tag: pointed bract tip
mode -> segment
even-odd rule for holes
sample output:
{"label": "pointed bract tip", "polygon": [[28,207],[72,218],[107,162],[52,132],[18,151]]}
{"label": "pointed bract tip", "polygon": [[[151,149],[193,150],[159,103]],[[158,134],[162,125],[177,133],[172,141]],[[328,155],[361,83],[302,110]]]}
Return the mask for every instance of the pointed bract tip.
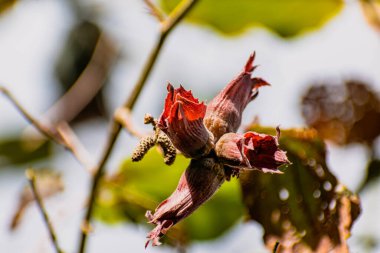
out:
{"label": "pointed bract tip", "polygon": [[257,66],[253,66],[253,64],[255,57],[256,53],[254,51],[249,57],[245,66],[244,71],[248,73],[251,73],[256,67]]}
{"label": "pointed bract tip", "polygon": [[256,78],[251,78],[251,80],[253,84],[253,89],[256,89],[263,86],[271,86],[270,83],[269,83],[266,81],[264,79],[255,77]]}
{"label": "pointed bract tip", "polygon": [[[288,165],[292,165],[293,163],[287,158],[286,157],[285,164]],[[286,151],[285,154],[286,156]]]}
{"label": "pointed bract tip", "polygon": [[281,133],[280,126],[279,124],[276,128],[276,136],[278,140],[279,140]]}
{"label": "pointed bract tip", "polygon": [[252,63],[254,61],[256,54],[256,53],[254,50],[252,54],[251,52],[250,58],[252,58]]}
{"label": "pointed bract tip", "polygon": [[182,85],[181,83],[179,86],[179,89],[177,90],[181,91],[186,92],[186,91]]}
{"label": "pointed bract tip", "polygon": [[270,86],[270,84],[261,78],[251,78],[252,86],[252,93],[250,97],[250,99],[251,101],[255,99],[258,96],[259,92],[259,88],[263,86]]}
{"label": "pointed bract tip", "polygon": [[260,171],[264,172],[262,173],[277,174],[284,174],[284,172],[277,169],[273,169],[261,168]]}
{"label": "pointed bract tip", "polygon": [[147,210],[145,214],[145,216],[148,220],[148,223],[151,223],[153,219],[153,216],[150,210]]}
{"label": "pointed bract tip", "polygon": [[170,82],[168,82],[167,87],[167,91],[170,92],[174,91],[174,88]]}

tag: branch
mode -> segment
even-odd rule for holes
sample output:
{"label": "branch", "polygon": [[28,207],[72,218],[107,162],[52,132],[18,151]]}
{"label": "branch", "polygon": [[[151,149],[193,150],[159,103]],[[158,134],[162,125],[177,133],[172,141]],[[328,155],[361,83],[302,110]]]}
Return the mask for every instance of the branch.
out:
{"label": "branch", "polygon": [[43,203],[42,199],[37,190],[36,183],[36,177],[34,172],[31,168],[26,171],[26,176],[29,182],[36,201],[38,205],[40,211],[43,217],[43,219],[47,227],[50,237],[51,240],[54,246],[57,253],[64,253],[61,249],[58,244],[57,237],[53,227],[46,210]]}
{"label": "branch", "polygon": [[133,124],[131,115],[130,110],[124,107],[117,108],[114,114],[114,120],[120,124],[123,128],[133,136],[134,136],[138,138],[142,138],[147,135],[140,132]]}
{"label": "branch", "polygon": [[46,137],[65,147],[66,148],[68,148],[64,142],[60,137],[60,136],[54,133],[51,128],[41,123],[30,114],[29,113],[17,100],[11,93],[9,90],[4,87],[0,87],[0,92],[1,92],[5,95],[21,114],[27,121],[31,124],[42,134]]}
{"label": "branch", "polygon": [[[80,152],[77,152],[78,148],[74,145],[74,142],[70,142],[67,135],[63,132],[59,130],[59,127],[55,130],[48,126],[42,123],[31,115],[17,100],[11,93],[11,92],[4,87],[0,86],[0,92],[2,92],[16,108],[27,121],[32,125],[43,135],[47,138],[55,142],[71,152],[76,159],[88,169],[88,163],[83,163],[83,161],[87,160],[80,156]],[[79,144],[79,139],[78,141],[77,138],[75,144]],[[69,127],[66,127],[66,131],[67,129]]]}
{"label": "branch", "polygon": [[277,253],[278,248],[280,244],[279,241],[276,241],[275,245],[272,252],[275,253]]}
{"label": "branch", "polygon": [[165,16],[163,12],[150,0],[144,0],[145,3],[149,9],[150,14],[151,14],[155,17],[156,17],[159,22],[161,22],[165,21]]}
{"label": "branch", "polygon": [[90,174],[93,174],[94,167],[94,163],[90,155],[72,129],[67,122],[62,122],[57,125],[57,131],[65,143],[69,148],[69,149],[72,153],[77,159],[85,168]]}
{"label": "branch", "polygon": [[362,0],[360,1],[363,13],[369,24],[379,32],[380,32],[380,4],[375,0]]}
{"label": "branch", "polygon": [[107,37],[104,33],[101,33],[91,57],[86,67],[77,79],[71,86],[67,92],[57,101],[56,101],[42,117],[43,119],[47,119],[51,122],[71,121],[90,103],[103,87],[110,72],[110,71],[118,56],[118,49]]}
{"label": "branch", "polygon": [[[146,82],[157,59],[163,45],[167,37],[175,27],[185,16],[188,13],[198,0],[182,0],[180,4],[173,11],[165,21],[161,23],[161,27],[159,37],[146,62],[130,96],[123,105],[128,109],[132,110]],[[121,126],[117,121],[113,120],[111,124],[111,128],[109,134],[104,150],[99,163],[95,171],[95,174],[91,183],[91,188],[88,205],[85,216],[82,222],[82,227],[90,227],[90,222],[91,220],[96,197],[98,192],[98,186],[104,172],[105,165],[111,153],[121,130]],[[88,234],[86,229],[82,229],[78,253],[84,253]]]}

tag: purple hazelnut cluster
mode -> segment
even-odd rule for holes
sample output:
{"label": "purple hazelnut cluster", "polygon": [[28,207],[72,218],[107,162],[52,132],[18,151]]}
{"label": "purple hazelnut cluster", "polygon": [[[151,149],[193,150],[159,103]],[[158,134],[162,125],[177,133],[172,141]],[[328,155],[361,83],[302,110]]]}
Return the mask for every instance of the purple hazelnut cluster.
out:
{"label": "purple hazelnut cluster", "polygon": [[176,223],[188,216],[213,195],[225,180],[229,180],[231,176],[238,174],[240,170],[255,169],[264,172],[281,173],[278,168],[282,165],[289,164],[285,151],[281,150],[278,141],[280,132],[277,128],[277,136],[273,136],[254,132],[247,132],[243,134],[236,133],[241,123],[242,114],[247,104],[257,96],[259,87],[270,84],[260,78],[250,76],[255,68],[253,64],[255,56],[254,52],[249,58],[242,72],[234,79],[207,105],[194,97],[191,91],[187,91],[181,86],[175,90],[170,83],[167,87],[168,92],[164,108],[157,125],[169,138],[175,147],[185,156],[192,159],[189,165],[182,175],[176,189],[169,198],[160,203],[153,214],[149,210],[146,214],[147,219],[156,226],[147,236],[147,247],[151,241],[153,246],[160,245],[159,239]]}

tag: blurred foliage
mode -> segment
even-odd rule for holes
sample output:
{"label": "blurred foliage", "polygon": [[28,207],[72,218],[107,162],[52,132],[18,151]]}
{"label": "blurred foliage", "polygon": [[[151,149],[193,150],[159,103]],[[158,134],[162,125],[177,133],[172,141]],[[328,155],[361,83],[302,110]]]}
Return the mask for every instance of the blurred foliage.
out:
{"label": "blurred foliage", "polygon": [[68,89],[77,79],[86,67],[90,60],[92,56],[100,35],[100,31],[99,27],[95,24],[91,22],[87,21],[81,21],[74,25],[68,35],[68,37],[64,47],[57,62],[56,70],[56,74],[64,89]]}
{"label": "blurred foliage", "polygon": [[[41,198],[46,198],[54,195],[64,190],[64,185],[61,174],[55,171],[47,169],[35,170],[36,184],[37,190]],[[14,214],[10,225],[10,229],[12,230],[16,229],[20,222],[23,214],[26,209],[29,205],[31,203],[35,200],[34,195],[31,188],[29,183],[25,181],[25,184],[20,194],[17,209]]]}
{"label": "blurred foliage", "polygon": [[[95,49],[100,37],[101,31],[97,24],[86,20],[81,20],[71,28],[71,30],[68,35],[65,45],[61,52],[56,64],[56,75],[62,87],[62,91],[66,91],[73,86],[88,65],[94,53]],[[86,119],[92,117],[103,116],[105,113],[104,102],[101,90],[82,111],[76,116],[76,120]]]}
{"label": "blurred foliage", "polygon": [[8,9],[14,5],[17,1],[18,0],[0,0],[0,14],[4,14],[2,13],[8,10]]}
{"label": "blurred foliage", "polygon": [[[104,180],[97,202],[96,215],[100,220],[109,223],[114,223],[122,221],[128,221],[146,224],[147,220],[144,216],[147,210],[154,210],[159,203],[170,195],[175,189],[178,183],[180,176],[186,168],[190,160],[178,155],[174,164],[170,167],[164,164],[162,156],[155,148],[149,151],[141,162],[133,162],[129,159],[124,162],[120,169],[120,171],[113,176]],[[183,244],[193,240],[204,240],[216,238],[236,223],[243,216],[243,208],[239,191],[239,185],[236,179],[230,182],[224,183],[222,187],[212,199],[202,206],[188,218],[178,224],[167,234],[167,238],[173,242],[173,238]]]}
{"label": "blurred foliage", "polygon": [[380,178],[380,160],[378,159],[372,159],[368,164],[366,170],[367,173],[365,178],[359,187],[357,191],[360,192],[362,191],[373,182]]}
{"label": "blurred foliage", "polygon": [[[324,143],[315,130],[287,130],[282,132],[280,143],[281,147],[288,152],[288,156],[293,164],[287,167],[283,175],[264,174],[256,171],[242,173],[240,182],[243,195],[243,203],[241,203],[238,186],[236,180],[224,183],[219,192],[208,202],[168,233],[169,243],[180,242],[184,244],[196,240],[212,239],[220,235],[238,221],[243,216],[243,204],[248,210],[249,218],[258,221],[265,229],[264,241],[272,249],[276,241],[280,241],[279,253],[289,249],[298,252],[323,252],[331,248],[343,252],[348,249],[346,242],[352,224],[360,213],[359,201],[357,197],[340,185],[334,175],[328,170],[325,160],[325,147]],[[146,224],[146,220],[144,216],[146,210],[153,210],[159,202],[169,196],[176,186],[179,178],[189,161],[180,155],[172,167],[165,165],[161,155],[156,149],[152,149],[140,163],[132,163],[128,158],[122,166],[119,172],[104,181],[97,201],[96,216],[107,223],[115,223],[123,221],[129,221]],[[275,135],[275,129],[254,126],[250,130]]]}
{"label": "blurred foliage", "polygon": [[376,31],[380,32],[380,0],[360,0],[361,5],[363,13],[366,19],[370,26],[374,28]]}
{"label": "blurred foliage", "polygon": [[[211,27],[224,34],[229,35],[236,35],[243,32],[250,27],[265,27],[286,38],[294,36],[307,30],[316,29],[320,27],[329,19],[338,13],[342,8],[343,4],[343,0],[250,0],[202,0],[196,5],[194,9],[189,15],[188,20],[194,23]],[[170,12],[181,0],[160,0],[160,4],[166,12]]]}
{"label": "blurred foliage", "polygon": [[[345,145],[353,143],[360,143],[364,144],[370,149],[370,153],[375,154],[375,140],[380,134],[380,98],[371,88],[368,84],[355,80],[348,80],[341,84],[331,84],[327,83],[321,84],[314,84],[308,89],[302,99],[302,113],[305,120],[308,125],[315,128],[324,139],[329,140],[339,145]],[[380,167],[375,157],[371,157],[372,160],[367,167],[367,175],[358,190],[362,191],[368,184],[376,179],[380,178]]]}
{"label": "blurred foliage", "polygon": [[[249,212],[249,217],[262,225],[264,229],[264,240],[268,248],[272,249],[277,241],[281,242],[278,252],[328,252],[333,249],[337,252],[348,252],[346,240],[350,234],[350,228],[360,212],[359,199],[341,185],[327,167],[325,159],[326,153],[324,144],[322,139],[318,137],[316,130],[286,130],[281,132],[280,147],[287,151],[288,158],[293,163],[285,169],[283,175],[277,175],[265,174],[254,171],[241,174],[241,185],[243,193],[243,200]],[[253,125],[249,130],[270,134],[275,134],[275,128],[265,128]]]}
{"label": "blurred foliage", "polygon": [[0,138],[0,167],[5,166],[10,164],[17,165],[28,163],[39,160],[49,157],[52,153],[51,146],[51,142],[45,139],[38,138],[34,137],[18,136],[13,137]]}
{"label": "blurred foliage", "polygon": [[302,98],[302,113],[308,125],[317,129],[322,138],[329,140],[339,145],[344,145],[356,142],[364,143],[371,147],[376,138],[380,133],[380,100],[375,92],[371,89],[369,85],[363,82],[354,80],[349,80],[342,84],[336,85],[327,83],[323,84],[313,84]]}

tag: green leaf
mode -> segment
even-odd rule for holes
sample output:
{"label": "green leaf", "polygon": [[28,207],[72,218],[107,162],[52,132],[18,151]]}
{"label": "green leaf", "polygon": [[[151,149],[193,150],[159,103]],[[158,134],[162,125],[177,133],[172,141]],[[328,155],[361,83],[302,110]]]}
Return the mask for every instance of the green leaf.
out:
{"label": "green leaf", "polygon": [[[154,211],[157,205],[171,194],[175,189],[178,183],[180,176],[191,161],[179,155],[172,166],[165,165],[161,154],[154,148],[147,154],[141,162],[133,162],[128,158],[122,165],[119,172],[104,181],[97,201],[96,216],[101,220],[111,224],[123,221],[130,221],[145,224],[147,221],[144,215],[147,210]],[[202,206],[189,217],[175,226],[168,234],[169,240],[179,240],[183,243],[195,240],[204,240],[216,238],[236,223],[242,217],[243,211],[243,206],[241,202],[239,183],[235,180],[230,182],[226,182],[211,200]]]}
{"label": "green leaf", "polygon": [[[224,34],[229,35],[236,35],[243,32],[251,27],[265,27],[283,37],[291,37],[308,30],[319,28],[342,9],[343,4],[343,0],[234,0],[201,0],[194,8],[187,20],[195,24],[211,27]],[[169,13],[181,1],[177,0],[160,0],[160,4],[165,11]]]}
{"label": "green leaf", "polygon": [[31,137],[24,137],[16,136],[14,137],[8,137],[5,139],[0,139],[0,166],[4,166],[10,164],[22,164],[29,163],[33,161],[40,160],[48,157],[52,154],[50,141],[43,139]]}
{"label": "green leaf", "polygon": [[[262,225],[264,229],[264,240],[268,248],[272,249],[276,241],[280,242],[279,252],[287,251],[308,252],[327,252],[333,249],[337,252],[348,252],[346,240],[349,236],[351,226],[360,213],[359,199],[338,182],[336,178],[328,169],[325,159],[326,153],[324,143],[314,130],[287,130],[282,132],[280,140],[281,149],[286,150],[288,157],[292,164],[285,169],[282,175],[261,174],[255,171],[241,175],[241,181],[244,202],[249,212],[249,217]],[[275,134],[275,129],[253,126],[250,130],[265,133]]]}

